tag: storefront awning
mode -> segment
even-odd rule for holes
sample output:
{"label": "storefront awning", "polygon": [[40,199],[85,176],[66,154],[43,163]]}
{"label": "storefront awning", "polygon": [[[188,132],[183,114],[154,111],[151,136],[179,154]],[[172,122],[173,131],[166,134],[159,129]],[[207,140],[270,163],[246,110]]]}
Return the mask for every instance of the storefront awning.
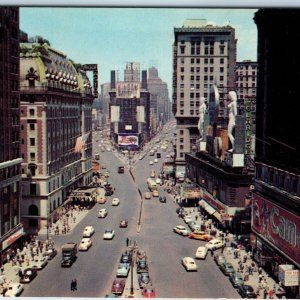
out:
{"label": "storefront awning", "polygon": [[212,206],[208,204],[205,200],[201,200],[200,202],[202,201],[204,202],[202,206],[210,215],[214,214],[216,211]]}
{"label": "storefront awning", "polygon": [[214,217],[220,222],[224,221],[223,220],[221,214],[219,212],[215,211],[213,214]]}
{"label": "storefront awning", "polygon": [[206,205],[206,201],[204,201],[203,199],[198,202],[199,206],[204,207]]}

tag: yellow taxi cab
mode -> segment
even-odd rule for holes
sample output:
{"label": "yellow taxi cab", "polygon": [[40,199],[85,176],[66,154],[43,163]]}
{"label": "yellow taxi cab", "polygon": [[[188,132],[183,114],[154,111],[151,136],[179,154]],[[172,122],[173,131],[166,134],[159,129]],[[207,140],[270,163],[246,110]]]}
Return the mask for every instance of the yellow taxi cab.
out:
{"label": "yellow taxi cab", "polygon": [[189,234],[189,238],[197,239],[205,241],[209,241],[213,239],[213,237],[205,232],[203,231],[194,231]]}
{"label": "yellow taxi cab", "polygon": [[152,193],[152,196],[155,197],[159,197],[159,192],[156,190],[155,189]]}

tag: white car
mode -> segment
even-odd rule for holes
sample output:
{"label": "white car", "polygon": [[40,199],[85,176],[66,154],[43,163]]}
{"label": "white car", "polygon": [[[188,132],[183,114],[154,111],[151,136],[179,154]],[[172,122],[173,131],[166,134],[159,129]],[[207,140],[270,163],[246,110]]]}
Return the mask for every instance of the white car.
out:
{"label": "white car", "polygon": [[107,212],[106,208],[102,208],[104,209],[100,209],[98,213],[98,218],[105,218],[107,216]]}
{"label": "white car", "polygon": [[189,232],[188,231],[185,227],[181,225],[178,225],[174,227],[173,230],[174,232],[179,234],[183,236],[187,236]]}
{"label": "white car", "polygon": [[162,184],[162,180],[159,178],[156,179],[156,184]]}
{"label": "white car", "polygon": [[201,246],[197,248],[195,255],[196,258],[201,259],[205,259],[207,255],[208,251],[208,250],[205,246]]}
{"label": "white car", "polygon": [[153,161],[151,161],[150,160],[149,165],[153,165]]}
{"label": "white car", "polygon": [[83,237],[90,237],[94,234],[95,230],[93,227],[94,226],[86,226],[84,229],[83,233]]}
{"label": "white car", "polygon": [[24,285],[20,283],[15,283],[13,282],[9,284],[7,290],[5,294],[5,297],[17,297],[22,293],[24,289]]}
{"label": "white car", "polygon": [[114,235],[115,235],[115,231],[113,230],[105,230],[105,232],[103,236],[104,241],[105,240],[109,240],[113,239]]}
{"label": "white car", "polygon": [[130,264],[128,263],[120,263],[118,268],[117,271],[117,277],[127,277],[129,272],[130,266]]}
{"label": "white car", "polygon": [[120,202],[119,198],[113,198],[112,202],[112,206],[117,206],[121,203]]}
{"label": "white car", "polygon": [[191,221],[195,221],[194,220],[190,215],[186,215],[184,218],[184,222],[187,223]]}
{"label": "white car", "polygon": [[208,250],[212,250],[213,246],[216,249],[222,248],[223,246],[223,242],[221,240],[217,239],[212,239],[212,240],[208,242],[205,246],[206,246]]}
{"label": "white car", "polygon": [[195,260],[191,257],[185,257],[183,258],[182,259],[182,263],[183,265],[187,271],[197,271],[197,266]]}
{"label": "white car", "polygon": [[158,163],[158,159],[156,157],[154,160],[154,163]]}
{"label": "white car", "polygon": [[78,248],[80,252],[81,251],[87,251],[92,245],[92,240],[89,238],[83,238],[80,243]]}
{"label": "white car", "polygon": [[33,267],[37,269],[38,270],[40,270],[44,268],[48,263],[48,258],[44,257],[42,258],[37,258],[32,262],[31,263],[31,267]]}

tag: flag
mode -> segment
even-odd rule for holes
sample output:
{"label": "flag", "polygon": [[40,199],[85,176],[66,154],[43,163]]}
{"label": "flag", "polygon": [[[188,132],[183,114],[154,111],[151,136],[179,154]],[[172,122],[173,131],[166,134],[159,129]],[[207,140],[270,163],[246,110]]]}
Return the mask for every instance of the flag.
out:
{"label": "flag", "polygon": [[76,142],[74,150],[75,153],[81,153],[84,148],[84,147],[89,135],[89,133],[87,133],[83,135],[78,137],[76,140]]}

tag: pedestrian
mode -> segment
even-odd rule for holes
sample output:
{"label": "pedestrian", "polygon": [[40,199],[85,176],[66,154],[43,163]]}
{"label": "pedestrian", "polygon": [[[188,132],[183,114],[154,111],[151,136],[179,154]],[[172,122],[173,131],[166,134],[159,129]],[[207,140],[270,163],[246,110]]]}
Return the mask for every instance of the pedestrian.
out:
{"label": "pedestrian", "polygon": [[259,274],[258,279],[259,279],[259,283],[261,283],[263,275],[262,277],[262,274]]}
{"label": "pedestrian", "polygon": [[247,261],[247,255],[245,254],[243,258],[243,262],[246,263]]}
{"label": "pedestrian", "polygon": [[129,238],[127,236],[126,241],[126,245],[128,248],[129,244]]}
{"label": "pedestrian", "polygon": [[264,288],[263,293],[263,298],[266,299],[268,294],[266,288]]}
{"label": "pedestrian", "polygon": [[260,266],[258,269],[258,274],[261,275],[262,273],[262,268]]}
{"label": "pedestrian", "polygon": [[224,252],[225,248],[225,244],[223,244],[221,251],[222,255]]}
{"label": "pedestrian", "polygon": [[77,280],[75,279],[73,280],[74,290],[77,290]]}
{"label": "pedestrian", "polygon": [[23,274],[21,269],[19,269],[18,274],[20,278],[21,278]]}

